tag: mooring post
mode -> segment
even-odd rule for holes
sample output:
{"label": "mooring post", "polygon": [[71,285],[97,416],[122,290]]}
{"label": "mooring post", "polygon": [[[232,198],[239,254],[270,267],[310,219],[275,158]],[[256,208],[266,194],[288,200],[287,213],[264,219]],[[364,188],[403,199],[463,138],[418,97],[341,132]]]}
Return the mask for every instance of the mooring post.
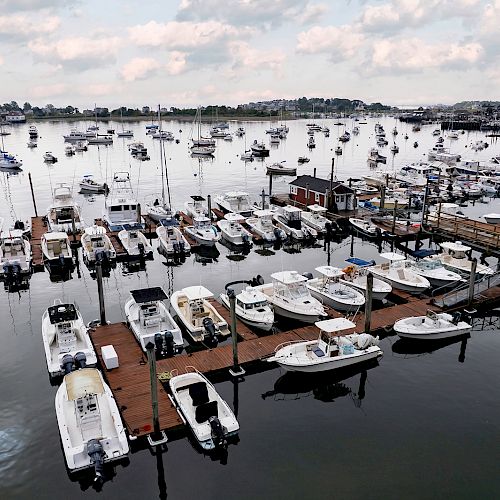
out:
{"label": "mooring post", "polygon": [[373,287],[373,275],[370,271],[367,275],[366,295],[365,308],[365,333],[370,333],[371,327],[371,315],[372,309]]}
{"label": "mooring post", "polygon": [[473,302],[474,296],[474,286],[476,278],[477,263],[477,259],[473,258],[471,262],[471,270],[469,284],[468,306],[471,306]]}
{"label": "mooring post", "polygon": [[398,200],[396,200],[398,199],[394,200],[394,205],[393,216],[392,227],[391,231],[393,235],[395,235],[396,217],[397,212]]}
{"label": "mooring post", "polygon": [[313,177],[316,178],[316,173],[317,169],[318,168],[314,167],[313,172]]}
{"label": "mooring post", "polygon": [[29,171],[28,175],[30,186],[32,199],[34,208],[35,216],[38,217],[36,204],[33,186],[32,181],[31,173]]}
{"label": "mooring post", "polygon": [[380,188],[380,194],[381,192],[380,201],[379,210],[382,211],[384,210],[385,202],[385,197],[386,187],[383,185],[381,185]]}
{"label": "mooring post", "polygon": [[273,177],[272,173],[270,173],[269,176],[269,200],[272,194]]}
{"label": "mooring post", "polygon": [[99,303],[100,317],[100,322],[101,326],[107,325],[104,298],[103,283],[102,264],[99,260],[96,263],[96,273],[98,292]]}
{"label": "mooring post", "polygon": [[261,193],[262,203],[262,210],[266,209],[265,208],[265,198],[266,196],[265,191],[263,188]]}
{"label": "mooring post", "polygon": [[207,200],[208,216],[211,221],[212,219],[212,211],[211,198],[211,194],[207,195]]}
{"label": "mooring post", "polygon": [[230,304],[230,310],[231,332],[232,336],[233,358],[233,367],[229,370],[230,374],[234,377],[244,375],[245,371],[239,366],[238,353],[237,341],[236,312],[236,294],[232,288],[227,288],[227,294]]}

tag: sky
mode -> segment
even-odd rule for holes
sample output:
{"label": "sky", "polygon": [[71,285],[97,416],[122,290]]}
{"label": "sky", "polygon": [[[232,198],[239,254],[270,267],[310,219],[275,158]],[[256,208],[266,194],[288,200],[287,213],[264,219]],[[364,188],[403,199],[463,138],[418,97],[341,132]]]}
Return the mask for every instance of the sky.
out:
{"label": "sky", "polygon": [[182,107],[213,104],[236,104],[277,98],[318,97],[340,97],[395,105],[452,103],[464,100],[500,100],[500,0],[130,0],[0,0],[0,102],[30,102],[34,105],[73,105],[81,108],[106,107],[156,105]]}

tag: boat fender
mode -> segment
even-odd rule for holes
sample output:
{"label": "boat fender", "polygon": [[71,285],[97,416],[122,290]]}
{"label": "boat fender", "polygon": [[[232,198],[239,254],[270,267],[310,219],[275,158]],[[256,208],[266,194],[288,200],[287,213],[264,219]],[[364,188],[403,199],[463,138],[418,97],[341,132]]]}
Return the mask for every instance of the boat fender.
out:
{"label": "boat fender", "polygon": [[74,363],[74,359],[72,355],[70,354],[65,354],[62,359],[61,362],[61,367],[64,371],[64,375],[66,375],[72,372],[73,371]]}
{"label": "boat fender", "polygon": [[74,361],[76,369],[81,369],[86,367],[86,363],[87,359],[85,353],[80,351],[76,353],[74,357]]}
{"label": "boat fender", "polygon": [[105,453],[102,445],[99,440],[95,439],[90,439],[87,444],[87,452],[94,466],[95,473],[95,477],[94,481],[98,481],[103,480],[104,476],[103,474],[104,470],[104,459]]}
{"label": "boat fender", "polygon": [[216,447],[222,447],[226,445],[226,442],[224,428],[220,422],[217,416],[211,416],[208,420],[211,430],[211,436],[213,440]]}

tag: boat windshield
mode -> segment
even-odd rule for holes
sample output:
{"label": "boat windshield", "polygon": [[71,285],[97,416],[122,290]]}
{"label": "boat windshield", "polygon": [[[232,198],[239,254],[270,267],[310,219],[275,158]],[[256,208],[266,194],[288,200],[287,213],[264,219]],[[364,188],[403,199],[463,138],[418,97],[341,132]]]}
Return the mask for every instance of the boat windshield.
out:
{"label": "boat windshield", "polygon": [[289,286],[289,290],[290,296],[294,299],[298,299],[303,297],[309,295],[308,289],[304,283],[300,283],[293,285]]}

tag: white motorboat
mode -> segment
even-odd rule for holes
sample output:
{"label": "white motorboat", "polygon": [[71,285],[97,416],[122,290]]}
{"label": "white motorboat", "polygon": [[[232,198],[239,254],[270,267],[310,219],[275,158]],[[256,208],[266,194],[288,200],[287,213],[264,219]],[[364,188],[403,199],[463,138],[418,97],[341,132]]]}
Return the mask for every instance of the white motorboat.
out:
{"label": "white motorboat", "polygon": [[269,362],[276,362],[287,371],[306,372],[321,372],[345,367],[375,359],[382,356],[384,352],[378,347],[379,339],[367,334],[348,334],[342,333],[356,327],[355,323],[345,318],[337,318],[316,322],[315,326],[319,329],[319,336],[317,340],[282,344],[275,349],[275,354],[265,360]]}
{"label": "white motorboat", "polygon": [[171,217],[160,220],[160,224],[156,228],[156,233],[158,237],[159,245],[159,251],[168,256],[175,255],[189,254],[192,248],[180,229],[178,221],[175,218]]}
{"label": "white motorboat", "polygon": [[74,147],[76,152],[81,152],[86,151],[88,150],[86,141],[77,141]]}
{"label": "white motorboat", "polygon": [[251,146],[251,149],[253,156],[258,157],[268,157],[269,155],[269,148],[268,150],[263,142],[259,142],[255,139]]}
{"label": "white motorboat", "polygon": [[53,163],[57,162],[57,157],[56,157],[49,151],[45,153],[44,152],[43,158],[46,163]]}
{"label": "white motorboat", "polygon": [[486,221],[487,223],[492,224],[500,224],[500,213],[489,213],[482,216]]}
{"label": "white motorboat", "polygon": [[231,212],[225,215],[224,219],[219,220],[217,224],[221,232],[222,238],[233,245],[249,245],[252,241],[252,234],[243,227],[242,224],[245,220],[240,214]]}
{"label": "white motorboat", "polygon": [[41,242],[41,247],[45,263],[55,267],[60,266],[62,267],[72,265],[73,263],[72,255],[69,238],[66,232],[47,232],[42,235]]}
{"label": "white motorboat", "polygon": [[192,201],[188,201],[184,203],[185,212],[188,216],[193,217],[208,216],[208,208],[204,205],[205,198],[201,196],[197,195],[192,195],[191,198]]}
{"label": "white motorboat", "polygon": [[248,192],[238,191],[232,191],[216,196],[215,201],[221,210],[225,213],[235,213],[245,218],[251,216],[253,211]]}
{"label": "white motorboat", "polygon": [[[444,267],[452,271],[456,271],[460,273],[470,274],[472,269],[472,261],[468,258],[467,253],[471,252],[471,247],[464,245],[461,241],[454,242],[445,242],[441,243],[442,253],[424,258],[428,261],[436,260],[440,261]],[[476,273],[479,275],[489,275],[494,273],[493,269],[478,262],[476,269]]]}
{"label": "white motorboat", "polygon": [[455,272],[451,271],[443,266],[441,262],[437,260],[422,260],[417,262],[413,262],[409,261],[411,266],[411,270],[417,274],[426,278],[433,287],[440,287],[456,285],[463,281],[462,276]]}
{"label": "white motorboat", "polygon": [[72,156],[76,153],[76,149],[74,146],[70,145],[67,145],[69,146],[65,146],[65,154],[68,156]]}
{"label": "white motorboat", "polygon": [[240,155],[240,160],[247,161],[252,161],[254,160],[252,152],[245,152]]}
{"label": "white motorboat", "polygon": [[371,148],[369,151],[368,156],[368,160],[367,160],[369,164],[386,163],[387,159],[386,157],[380,154],[377,148]]}
{"label": "white motorboat", "polygon": [[220,235],[217,231],[216,227],[214,226],[209,218],[204,216],[198,216],[193,218],[193,225],[187,226],[183,230],[198,243],[205,246],[214,246],[220,239]]}
{"label": "white motorboat", "polygon": [[110,194],[106,197],[103,215],[103,219],[110,229],[114,227],[117,228],[126,224],[136,224],[140,223],[140,216],[137,199],[135,198],[128,172],[116,172],[113,177],[113,181]]}
{"label": "white motorboat", "polygon": [[31,270],[31,263],[32,259],[30,242],[25,236],[21,229],[12,229],[1,231],[1,221],[0,224],[0,277],[12,274],[29,274]]}
{"label": "white motorboat", "polygon": [[97,261],[111,261],[116,259],[116,252],[108,236],[104,227],[95,225],[85,229],[85,230],[81,237],[81,242],[84,261],[88,264],[93,264]]}
{"label": "white motorboat", "polygon": [[301,218],[305,224],[318,232],[326,232],[326,226],[330,221],[323,215],[327,213],[327,209],[317,204],[307,206],[308,211],[302,211]]}
{"label": "white motorboat", "polygon": [[246,219],[247,226],[257,235],[267,242],[273,242],[280,239],[286,239],[286,235],[284,231],[274,226],[272,221],[274,213],[269,210],[254,210],[254,216]]}
{"label": "white motorboat", "polygon": [[130,257],[153,258],[153,248],[141,230],[135,227],[125,224],[122,230],[118,232],[117,237]]}
{"label": "white motorboat", "polygon": [[370,269],[373,275],[382,280],[387,282],[394,288],[413,293],[419,293],[423,292],[430,287],[429,281],[425,278],[415,273],[411,268],[411,264],[407,262],[404,256],[390,252],[380,254],[381,257],[388,260],[390,262],[384,262],[380,264],[372,266]]}
{"label": "white motorboat", "polygon": [[55,406],[60,435],[68,469],[73,472],[94,467],[96,478],[103,478],[103,464],[121,459],[128,455],[129,449],[127,438],[116,402],[110,389],[105,383],[99,370],[92,368],[85,368],[73,372],[65,376],[61,385],[57,391],[55,399]]}
{"label": "white motorboat", "polygon": [[84,175],[82,179],[79,184],[80,188],[82,192],[91,193],[107,193],[108,188],[106,183],[100,183],[94,180],[93,175],[87,174],[89,175]]}
{"label": "white motorboat", "polygon": [[239,424],[234,414],[229,406],[217,392],[212,384],[200,373],[195,370],[173,377],[169,380],[169,384],[174,402],[187,423],[202,449],[209,450],[225,447],[228,438],[237,434],[239,430]]}
{"label": "white motorboat", "polygon": [[85,141],[87,140],[87,134],[79,131],[75,129],[72,129],[69,134],[65,135],[63,135],[63,137],[66,142],[70,142]]}
{"label": "white motorboat", "polygon": [[87,137],[87,141],[89,145],[109,145],[113,143],[113,138],[111,135],[99,134],[95,134],[95,135]]}
{"label": "white motorboat", "polygon": [[[147,149],[142,142],[134,142],[128,144],[128,148],[132,156],[133,155],[134,156],[147,155]],[[160,152],[162,151],[160,148]]]}
{"label": "white motorboat", "polygon": [[134,136],[134,134],[132,130],[128,129],[129,130],[122,130],[121,132],[117,132],[117,137],[119,137],[130,138]]}
{"label": "white motorboat", "polygon": [[131,329],[144,352],[146,352],[148,343],[152,343],[155,347],[157,353],[171,355],[182,351],[184,344],[181,332],[178,326],[170,314],[164,302],[168,298],[161,287],[153,287],[144,289],[132,290],[130,293],[131,297],[125,304],[124,308],[126,317]]}
{"label": "white motorboat", "polygon": [[230,333],[228,325],[224,319],[210,302],[209,299],[213,299],[213,294],[206,288],[200,285],[183,288],[181,291],[176,291],[172,294],[170,299],[171,305],[180,322],[194,342],[202,342],[206,341],[211,344],[217,344],[218,340],[218,336],[227,337]]}
{"label": "white motorboat", "polygon": [[287,205],[279,208],[278,211],[273,213],[273,219],[278,228],[282,229],[287,235],[297,240],[302,240],[310,238],[317,238],[317,230],[302,223],[302,210],[297,207]]}
{"label": "white motorboat", "polygon": [[269,302],[273,307],[275,314],[287,318],[307,323],[313,323],[327,316],[323,306],[318,300],[311,296],[310,291],[306,285],[308,279],[294,271],[284,271],[271,274],[273,282],[268,284],[259,285],[254,288],[267,296]]}
{"label": "white motorboat", "polygon": [[[271,331],[274,323],[274,313],[267,299],[266,295],[252,287],[248,286],[236,296],[235,309],[236,315],[242,322],[252,327],[266,332]],[[220,298],[221,302],[226,308],[230,309],[230,302],[226,293],[221,293]]]}
{"label": "white motorboat", "polygon": [[394,325],[394,331],[402,338],[426,340],[444,339],[467,334],[472,330],[472,325],[460,320],[458,315],[455,317],[447,313],[438,313],[429,310],[426,316],[412,317],[404,318],[397,321]]}
{"label": "white motorboat", "polygon": [[354,218],[349,218],[350,223],[356,231],[368,237],[375,237],[379,234],[378,227],[374,224],[369,221],[364,219]]}
{"label": "white motorboat", "polygon": [[29,148],[33,148],[38,147],[38,144],[36,140],[31,140],[27,143],[27,147]]}
{"label": "white motorboat", "polygon": [[[366,298],[367,290],[367,276],[371,269],[370,265],[374,265],[374,261],[371,262],[356,258],[350,258],[346,260],[350,264],[343,269],[344,275],[340,280],[341,283],[344,283],[353,288],[363,293]],[[372,294],[372,299],[380,301],[384,300],[387,295],[392,292],[392,287],[389,283],[373,277]]]}
{"label": "white motorboat", "polygon": [[307,287],[310,291],[312,296],[316,298],[321,302],[339,311],[352,311],[357,310],[365,304],[365,298],[363,294],[340,280],[344,276],[344,272],[338,268],[330,266],[320,266],[315,269],[321,276],[318,278],[314,278],[307,280]]}
{"label": "white motorboat", "polygon": [[85,227],[85,223],[82,218],[80,208],[73,199],[71,187],[65,183],[60,183],[53,189],[53,203],[47,208],[47,223],[50,231],[64,231],[70,233],[83,231]]}
{"label": "white motorboat", "polygon": [[297,171],[296,167],[288,166],[283,164],[283,162],[279,163],[277,162],[270,165],[266,166],[266,170],[267,174],[278,175],[284,175],[295,176]]}
{"label": "white motorboat", "polygon": [[49,307],[42,316],[42,337],[49,376],[56,377],[69,373],[75,368],[93,367],[97,365],[97,357],[81,314],[74,304],[63,303],[57,298],[53,306]]}
{"label": "white motorboat", "polygon": [[399,153],[399,148],[395,143],[391,146],[390,151],[393,153]]}
{"label": "white motorboat", "polygon": [[310,162],[310,159],[308,157],[304,157],[302,156],[298,158],[298,163],[301,164]]}

